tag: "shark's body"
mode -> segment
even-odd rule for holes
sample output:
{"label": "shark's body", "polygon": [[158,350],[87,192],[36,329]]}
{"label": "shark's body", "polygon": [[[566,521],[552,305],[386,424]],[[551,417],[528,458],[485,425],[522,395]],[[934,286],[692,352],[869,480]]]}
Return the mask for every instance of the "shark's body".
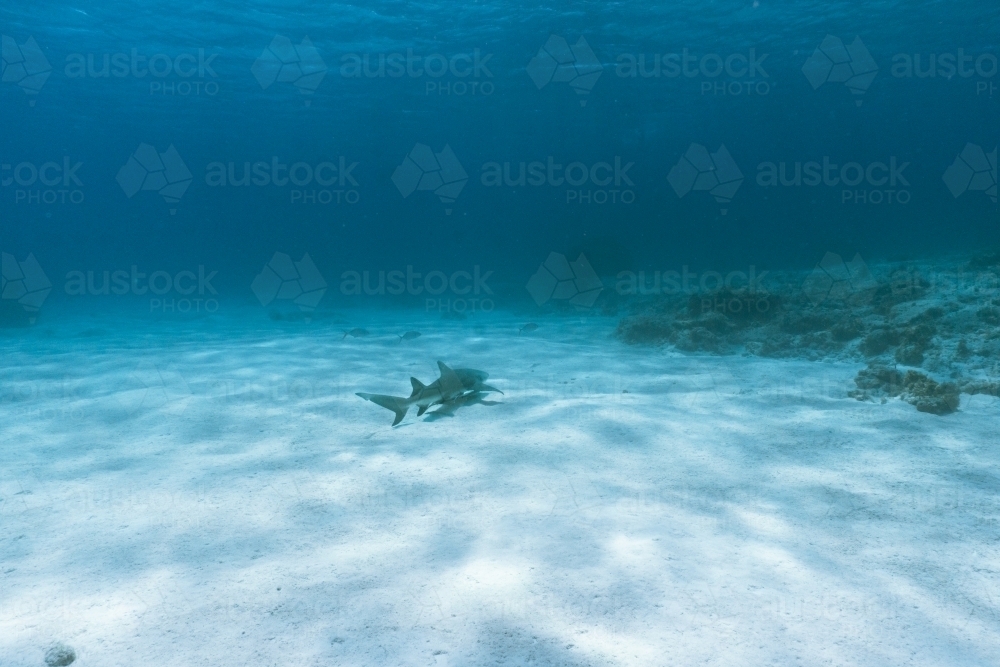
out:
{"label": "shark's body", "polygon": [[395,415],[393,426],[399,424],[411,406],[418,406],[418,416],[423,415],[428,408],[437,405],[446,405],[475,394],[486,392],[504,392],[484,383],[490,374],[483,371],[471,369],[452,369],[439,360],[440,377],[429,385],[425,385],[415,378],[411,376],[412,394],[407,398],[358,392],[358,396],[393,411]]}

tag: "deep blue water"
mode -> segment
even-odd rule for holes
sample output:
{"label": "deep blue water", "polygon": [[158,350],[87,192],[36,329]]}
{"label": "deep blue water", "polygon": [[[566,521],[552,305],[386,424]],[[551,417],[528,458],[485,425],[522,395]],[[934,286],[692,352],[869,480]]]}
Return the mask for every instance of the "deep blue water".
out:
{"label": "deep blue water", "polygon": [[[319,307],[362,303],[341,293],[343,273],[405,271],[492,271],[489,285],[512,303],[531,300],[523,287],[549,252],[575,259],[582,250],[601,276],[642,269],[734,270],[812,267],[828,251],[873,261],[982,250],[1000,241],[1000,217],[996,202],[996,148],[999,138],[998,7],[983,2],[645,2],[299,3],[35,2],[0,6],[4,67],[0,144],[0,248],[20,262],[33,253],[53,287],[42,313],[73,301],[71,277],[93,272],[96,292],[106,271],[217,272],[212,284],[222,301],[254,302],[252,282],[277,251],[298,260],[307,252],[328,286]],[[191,182],[168,202],[152,172],[125,168],[138,150],[162,159],[172,145],[171,179]],[[453,185],[444,202],[430,176],[399,167],[422,144]],[[767,185],[768,163],[784,164],[786,181],[824,159],[832,166],[820,185]],[[724,171],[739,185],[720,202],[704,186]],[[691,144],[730,154],[691,169]],[[246,164],[259,163],[270,184],[239,186]],[[290,170],[299,184],[276,185]],[[524,162],[525,185],[516,185]]]}

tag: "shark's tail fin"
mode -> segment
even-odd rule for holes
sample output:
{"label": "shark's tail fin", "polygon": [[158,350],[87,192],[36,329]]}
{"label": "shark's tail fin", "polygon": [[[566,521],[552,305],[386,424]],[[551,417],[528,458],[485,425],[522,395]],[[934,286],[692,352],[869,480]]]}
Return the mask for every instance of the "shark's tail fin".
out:
{"label": "shark's tail fin", "polygon": [[363,393],[357,393],[358,396],[390,410],[395,413],[395,418],[391,426],[397,426],[405,416],[409,407],[408,399],[386,395]]}
{"label": "shark's tail fin", "polygon": [[411,399],[418,395],[419,392],[426,388],[424,384],[414,377],[411,377],[412,392],[410,396]]}

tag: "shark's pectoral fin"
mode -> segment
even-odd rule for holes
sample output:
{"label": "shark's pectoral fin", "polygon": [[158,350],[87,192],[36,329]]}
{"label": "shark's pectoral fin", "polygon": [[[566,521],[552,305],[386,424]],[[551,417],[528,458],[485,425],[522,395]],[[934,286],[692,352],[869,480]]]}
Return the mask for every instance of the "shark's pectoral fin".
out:
{"label": "shark's pectoral fin", "polygon": [[484,384],[482,384],[477,387],[477,391],[486,392],[495,392],[500,393],[504,396],[504,392],[494,387]]}
{"label": "shark's pectoral fin", "polygon": [[417,415],[418,417],[423,415],[427,410],[429,406],[423,406],[423,405],[419,407]]}
{"label": "shark's pectoral fin", "polygon": [[409,405],[406,399],[387,395],[383,395],[364,393],[359,393],[355,394],[364,399],[377,404],[394,412],[395,416],[392,426],[398,425],[406,415]]}

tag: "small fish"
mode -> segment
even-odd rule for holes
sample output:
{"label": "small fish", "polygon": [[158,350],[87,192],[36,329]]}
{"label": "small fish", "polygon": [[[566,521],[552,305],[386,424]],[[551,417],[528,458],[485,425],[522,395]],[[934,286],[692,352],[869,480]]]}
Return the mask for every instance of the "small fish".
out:
{"label": "small fish", "polygon": [[361,328],[355,328],[345,332],[342,340],[345,339],[349,335],[355,337],[361,337],[368,336],[369,332],[365,329]]}
{"label": "small fish", "polygon": [[399,336],[401,342],[405,340],[412,340],[417,338],[421,336],[420,332],[413,331],[409,331]]}
{"label": "small fish", "polygon": [[519,334],[523,332],[530,333],[538,329],[540,327],[534,323],[528,323],[519,329]]}

